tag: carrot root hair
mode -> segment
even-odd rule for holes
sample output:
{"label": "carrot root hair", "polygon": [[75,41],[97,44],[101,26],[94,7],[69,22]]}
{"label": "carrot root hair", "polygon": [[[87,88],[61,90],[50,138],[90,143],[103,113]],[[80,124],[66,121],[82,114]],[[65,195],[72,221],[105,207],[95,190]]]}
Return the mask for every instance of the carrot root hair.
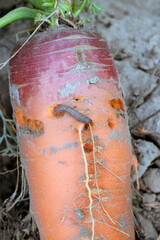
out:
{"label": "carrot root hair", "polygon": [[[119,223],[111,217],[105,208],[103,204],[103,200],[101,196],[101,192],[99,186],[98,187],[97,175],[98,177],[97,168],[97,164],[100,164],[104,168],[110,173],[118,179],[118,180],[123,182],[123,180],[117,176],[117,175],[107,168],[104,164],[97,161],[95,154],[96,150],[94,138],[93,131],[91,124],[89,124],[93,148],[93,153],[94,173],[96,186],[96,190],[94,187],[94,191],[96,191],[98,195],[97,197],[99,206],[101,207],[102,211],[102,212],[95,208],[94,204],[94,200],[92,196],[93,194],[93,189],[89,186],[89,182],[91,181],[89,173],[89,168],[87,159],[84,147],[85,145],[82,138],[82,132],[84,128],[85,124],[83,123],[79,123],[76,127],[75,129],[78,130],[79,140],[80,141],[81,149],[84,161],[85,169],[85,186],[88,192],[89,204],[90,221],[92,225],[91,236],[91,240],[94,240],[95,232],[95,223],[98,222],[99,222],[107,226],[120,232],[129,237],[130,235],[122,230],[116,227],[118,225],[120,228],[122,227],[120,223]],[[103,220],[104,221],[101,221],[95,218],[93,213],[93,209],[103,214],[108,217],[113,224],[116,225],[116,226],[113,226],[107,223]]]}

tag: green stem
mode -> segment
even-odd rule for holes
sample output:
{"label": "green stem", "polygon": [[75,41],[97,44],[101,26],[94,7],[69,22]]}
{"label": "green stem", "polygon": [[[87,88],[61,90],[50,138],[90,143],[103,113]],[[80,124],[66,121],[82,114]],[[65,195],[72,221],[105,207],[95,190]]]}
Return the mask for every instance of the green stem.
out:
{"label": "green stem", "polygon": [[34,19],[39,11],[35,9],[31,9],[26,7],[21,7],[19,8],[14,10],[10,12],[6,15],[4,17],[0,18],[0,28],[1,28],[15,21],[25,19],[30,20],[34,20]]}
{"label": "green stem", "polygon": [[73,17],[76,18],[84,8],[86,5],[88,1],[89,0],[83,0],[83,1],[79,8],[73,13]]}
{"label": "green stem", "polygon": [[77,8],[77,0],[74,0],[73,3],[73,14],[76,12]]}

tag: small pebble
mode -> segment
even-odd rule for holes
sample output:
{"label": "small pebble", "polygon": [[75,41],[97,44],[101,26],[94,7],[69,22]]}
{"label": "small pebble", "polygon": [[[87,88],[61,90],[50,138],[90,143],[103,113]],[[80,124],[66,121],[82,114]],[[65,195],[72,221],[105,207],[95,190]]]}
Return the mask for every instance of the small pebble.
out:
{"label": "small pebble", "polygon": [[149,189],[154,193],[160,193],[160,169],[156,168],[150,168],[146,173],[144,177],[144,182]]}
{"label": "small pebble", "polygon": [[146,203],[150,203],[155,201],[156,199],[156,194],[154,194],[144,193],[143,196],[143,202]]}

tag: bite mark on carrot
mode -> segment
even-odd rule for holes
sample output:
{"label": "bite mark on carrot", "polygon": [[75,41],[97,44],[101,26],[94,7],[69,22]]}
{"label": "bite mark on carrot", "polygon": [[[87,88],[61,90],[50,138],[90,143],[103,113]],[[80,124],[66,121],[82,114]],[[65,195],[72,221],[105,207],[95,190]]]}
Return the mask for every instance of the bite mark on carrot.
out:
{"label": "bite mark on carrot", "polygon": [[78,97],[74,97],[73,100],[78,101],[84,101],[85,99],[85,97],[81,96],[76,96]]}
{"label": "bite mark on carrot", "polygon": [[90,152],[94,151],[93,150],[93,145],[90,143],[86,142],[84,145],[84,151],[89,153]]}
{"label": "bite mark on carrot", "polygon": [[45,116],[48,118],[54,119],[56,116],[57,118],[60,117],[64,116],[65,112],[58,112],[58,113],[53,110],[60,105],[56,104],[55,104],[53,105],[48,107],[45,111]]}
{"label": "bite mark on carrot", "polygon": [[42,121],[38,120],[36,120],[30,119],[25,116],[20,108],[19,107],[15,113],[15,119],[20,131],[20,134],[26,137],[30,136],[33,137],[37,137],[41,136],[44,132],[44,125]]}
{"label": "bite mark on carrot", "polygon": [[122,110],[124,112],[125,111],[123,102],[122,102],[120,98],[116,99],[114,99],[110,100],[110,104],[112,107],[113,108],[118,110]]}
{"label": "bite mark on carrot", "polygon": [[114,120],[115,119],[109,118],[108,121],[108,126],[111,128],[113,128],[116,124]]}

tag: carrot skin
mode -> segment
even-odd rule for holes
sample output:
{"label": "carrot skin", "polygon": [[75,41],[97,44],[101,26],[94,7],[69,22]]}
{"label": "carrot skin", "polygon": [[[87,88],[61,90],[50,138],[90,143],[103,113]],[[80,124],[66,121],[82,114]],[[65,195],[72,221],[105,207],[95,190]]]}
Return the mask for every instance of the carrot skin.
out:
{"label": "carrot skin", "polygon": [[[29,185],[31,208],[38,226],[42,240],[100,239],[118,240],[127,239],[134,240],[134,232],[132,214],[132,199],[130,187],[130,170],[132,162],[132,150],[125,109],[116,69],[105,40],[97,34],[78,30],[62,28],[54,31],[50,31],[34,36],[10,63],[10,90],[13,109],[16,122],[22,163],[25,169]],[[91,119],[92,123],[87,128],[75,118],[68,114],[55,113],[54,109],[60,105],[66,105]],[[81,131],[83,144],[78,133],[78,127],[82,127]],[[91,128],[93,131],[93,138]]]}

